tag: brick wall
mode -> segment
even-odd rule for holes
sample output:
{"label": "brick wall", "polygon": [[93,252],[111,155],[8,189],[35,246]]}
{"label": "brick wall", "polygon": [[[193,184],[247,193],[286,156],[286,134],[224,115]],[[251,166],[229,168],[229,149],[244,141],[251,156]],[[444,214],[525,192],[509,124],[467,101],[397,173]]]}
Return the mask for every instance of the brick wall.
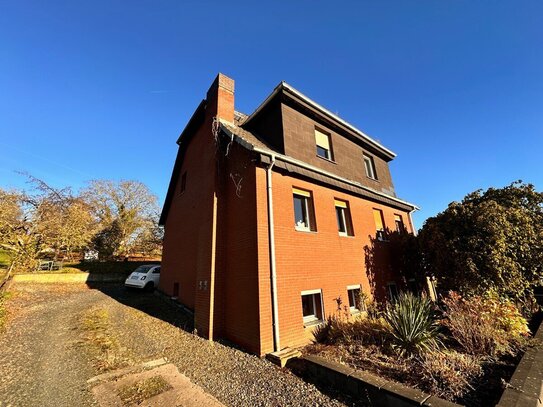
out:
{"label": "brick wall", "polygon": [[[394,189],[388,164],[385,160],[374,154],[315,120],[304,115],[289,105],[282,104],[282,112],[284,136],[284,144],[285,154],[348,179],[356,181],[376,190],[390,194]],[[332,146],[334,163],[317,156],[314,131],[316,127],[329,134]],[[363,157],[364,152],[369,153],[374,159],[378,181],[367,177],[365,171]]]}
{"label": "brick wall", "polygon": [[[195,327],[204,337],[209,334],[211,276],[214,253],[213,248],[214,238],[213,234],[214,208],[216,200],[216,178],[217,174],[215,138],[212,129],[215,116],[232,122],[234,118],[234,81],[220,73],[207,91],[205,118],[203,124],[192,134],[184,135],[189,138],[179,142],[187,143],[175,191],[165,223],[165,231],[161,278],[159,288],[169,295],[173,294],[175,284],[179,283],[179,301],[195,311]],[[185,190],[181,193],[181,183],[185,172],[186,180]]]}
{"label": "brick wall", "polygon": [[[348,304],[347,285],[360,284],[363,291],[371,295],[375,290],[371,285],[366,271],[364,247],[371,245],[369,237],[375,237],[375,225],[372,208],[382,209],[386,226],[393,229],[394,225],[394,214],[401,214],[408,230],[412,230],[407,221],[407,214],[385,206],[374,203],[285,175],[273,172],[273,185],[278,296],[281,347],[302,345],[308,343],[312,337],[310,328],[304,328],[302,313],[301,292],[306,290],[321,289],[323,300],[325,316],[333,314],[337,311],[336,298],[341,297],[344,305]],[[269,266],[266,261],[267,249],[267,228],[262,227],[266,222],[267,213],[262,203],[265,197],[265,170],[257,168],[257,195],[259,223],[258,235],[259,247],[259,265],[261,296],[260,300],[261,312],[261,330],[262,342],[261,353],[271,352],[273,343],[269,338],[271,334],[271,318],[266,315],[271,309],[269,302]],[[312,191],[317,225],[317,232],[295,231],[292,192],[293,187]],[[349,201],[354,233],[353,237],[339,237],[334,202],[334,198]],[[390,270],[387,274],[379,276],[379,286],[395,280],[395,275]],[[386,260],[386,254],[381,260]]]}
{"label": "brick wall", "polygon": [[250,351],[258,354],[260,340],[259,333],[258,280],[257,217],[255,167],[250,158],[249,152],[234,142],[229,148],[228,157],[221,159],[219,166],[220,181],[219,194],[219,218],[217,266],[216,307],[216,333],[222,337],[229,339]]}
{"label": "brick wall", "polygon": [[[207,307],[206,295],[203,291],[198,289],[198,281],[209,281],[209,274],[211,258],[211,237],[212,211],[214,187],[214,144],[210,129],[210,121],[208,120],[195,135],[187,148],[184,160],[180,170],[181,175],[186,172],[186,184],[184,193],[180,191],[181,176],[179,177],[166,222],[165,227],[164,245],[161,276],[159,288],[169,295],[173,295],[174,284],[179,283],[179,301],[199,314]],[[197,328],[206,329],[201,323]]]}
{"label": "brick wall", "polygon": [[[209,331],[209,312],[213,247],[213,210],[217,202],[217,242],[215,261],[216,284],[215,288],[214,337],[224,337],[259,355],[273,351],[273,341],[266,170],[256,166],[251,154],[235,143],[230,146],[227,157],[218,155],[212,128],[215,115],[232,122],[234,114],[234,81],[220,74],[208,91],[205,119],[186,147],[177,185],[166,221],[160,290],[172,296],[175,282],[179,284],[179,301],[195,311],[195,325],[200,334],[207,335]],[[273,182],[279,317],[281,347],[303,345],[311,339],[311,329],[303,327],[301,291],[322,289],[325,316],[333,314],[337,308],[336,298],[340,297],[348,305],[347,285],[360,284],[368,294],[382,289],[382,285],[396,277],[390,270],[370,279],[367,274],[364,251],[376,233],[372,209],[377,208],[383,211],[386,226],[394,229],[394,214],[401,214],[407,229],[411,230],[408,214],[274,171]],[[365,177],[361,147],[331,131],[336,164],[317,158],[313,131],[316,123],[286,105],[282,105],[286,153],[321,168],[380,190],[393,187],[385,160],[375,158],[379,181],[378,185]],[[312,191],[317,227],[315,232],[295,231],[292,192],[293,187]],[[349,201],[354,233],[353,237],[338,236],[334,198]],[[385,249],[378,258],[379,268],[387,269],[387,254]],[[180,191],[181,175],[186,172],[185,192]]]}

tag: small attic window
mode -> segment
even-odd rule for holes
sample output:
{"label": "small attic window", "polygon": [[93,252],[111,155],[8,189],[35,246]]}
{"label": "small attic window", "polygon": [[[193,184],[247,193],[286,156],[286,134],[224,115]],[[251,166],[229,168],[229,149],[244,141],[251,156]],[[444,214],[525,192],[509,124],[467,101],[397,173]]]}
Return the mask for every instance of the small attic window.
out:
{"label": "small attic window", "polygon": [[375,165],[373,157],[364,153],[363,156],[366,175],[369,179],[377,180],[377,176],[375,168]]}
{"label": "small attic window", "polygon": [[330,134],[325,133],[315,128],[315,137],[316,143],[317,155],[328,160],[333,160],[332,151],[331,147]]}

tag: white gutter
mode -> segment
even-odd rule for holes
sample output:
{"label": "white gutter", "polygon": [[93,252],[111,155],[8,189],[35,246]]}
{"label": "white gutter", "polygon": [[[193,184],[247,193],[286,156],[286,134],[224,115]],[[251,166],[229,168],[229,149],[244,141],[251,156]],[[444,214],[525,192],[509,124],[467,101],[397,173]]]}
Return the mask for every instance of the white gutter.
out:
{"label": "white gutter", "polygon": [[257,109],[249,116],[244,120],[244,124],[249,121],[261,110],[265,107],[268,103],[281,89],[285,89],[292,93],[319,111],[335,121],[346,127],[360,136],[373,146],[381,150],[387,154],[392,158],[396,158],[396,154],[392,151],[388,149],[372,138],[338,116],[303,94],[284,81],[281,82]]}
{"label": "white gutter", "polygon": [[275,154],[269,151],[256,147],[240,138],[245,144],[250,146],[253,151],[272,157],[280,159],[280,160],[306,169],[337,180],[357,187],[398,203],[412,207],[414,211],[419,209],[417,206],[408,202],[386,194],[365,186],[357,182],[349,180],[301,161],[279,154]]}
{"label": "white gutter", "polygon": [[278,351],[281,349],[280,345],[279,322],[278,311],[277,288],[276,263],[275,250],[274,218],[273,205],[272,174],[272,169],[275,164],[275,154],[268,154],[272,160],[269,166],[266,170],[267,190],[268,214],[269,247],[271,282],[272,306],[272,318],[274,342],[274,351]]}

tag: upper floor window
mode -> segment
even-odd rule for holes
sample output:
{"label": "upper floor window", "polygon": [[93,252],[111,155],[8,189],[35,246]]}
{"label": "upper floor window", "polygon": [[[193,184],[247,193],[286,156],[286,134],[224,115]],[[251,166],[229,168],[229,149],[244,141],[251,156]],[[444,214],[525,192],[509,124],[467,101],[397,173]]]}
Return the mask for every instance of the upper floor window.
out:
{"label": "upper floor window", "polygon": [[316,227],[314,219],[314,212],[312,199],[311,192],[294,188],[293,189],[293,198],[295,222],[295,226],[296,230],[305,231],[315,231]]}
{"label": "upper floor window", "polygon": [[395,221],[395,227],[397,232],[402,232],[405,230],[404,227],[403,220],[401,215],[396,214],[394,215]]}
{"label": "upper floor window", "polygon": [[363,155],[366,175],[367,177],[372,179],[377,180],[377,176],[374,162],[373,157],[370,156],[366,154]]}
{"label": "upper floor window", "polygon": [[376,234],[377,240],[384,241],[386,240],[385,231],[385,225],[382,211],[378,209],[373,209],[373,212],[376,229]]}
{"label": "upper floor window", "polygon": [[319,130],[315,128],[315,136],[317,152],[317,155],[321,157],[329,160],[333,160],[333,158],[331,146],[330,135]]}
{"label": "upper floor window", "polygon": [[338,200],[334,200],[339,234],[342,236],[353,236],[352,220],[351,219],[349,207],[347,201]]}

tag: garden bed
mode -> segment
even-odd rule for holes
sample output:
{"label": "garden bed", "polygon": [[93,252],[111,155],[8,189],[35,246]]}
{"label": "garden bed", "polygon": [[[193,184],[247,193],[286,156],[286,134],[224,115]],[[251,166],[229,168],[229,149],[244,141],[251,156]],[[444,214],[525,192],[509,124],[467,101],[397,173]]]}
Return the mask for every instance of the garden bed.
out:
{"label": "garden bed", "polygon": [[413,297],[400,299],[395,305],[389,305],[386,311],[368,317],[346,320],[340,317],[330,318],[315,331],[315,343],[306,347],[303,354],[316,356],[362,372],[367,372],[452,402],[470,406],[484,406],[498,404],[505,385],[509,382],[524,351],[531,341],[525,320],[510,302],[491,297],[466,300],[453,293],[440,309],[426,300]]}
{"label": "garden bed", "polygon": [[[345,365],[361,372],[369,372],[385,379],[394,381],[440,398],[464,405],[471,406],[485,406],[497,404],[503,391],[503,383],[509,381],[515,369],[518,359],[495,361],[487,361],[475,358],[471,358],[467,355],[453,351],[432,357],[426,360],[408,359],[384,353],[378,348],[374,346],[367,347],[360,345],[328,345],[314,344],[307,346],[304,350],[304,354],[319,356],[327,360]],[[458,387],[466,392],[462,395],[458,395]],[[467,374],[468,380],[462,375]],[[446,386],[452,381],[452,386]],[[443,375],[449,376],[446,380]],[[436,372],[436,368],[442,371]]]}

